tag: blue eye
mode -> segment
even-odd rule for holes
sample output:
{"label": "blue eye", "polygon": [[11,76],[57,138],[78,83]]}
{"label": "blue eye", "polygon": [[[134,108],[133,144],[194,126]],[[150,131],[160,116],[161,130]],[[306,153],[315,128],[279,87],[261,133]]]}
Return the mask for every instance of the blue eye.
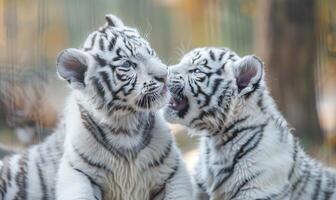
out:
{"label": "blue eye", "polygon": [[130,61],[125,61],[122,65],[121,63],[121,67],[128,68],[134,66],[134,65],[135,64]]}
{"label": "blue eye", "polygon": [[202,72],[198,69],[195,69],[191,72],[195,73],[199,73]]}

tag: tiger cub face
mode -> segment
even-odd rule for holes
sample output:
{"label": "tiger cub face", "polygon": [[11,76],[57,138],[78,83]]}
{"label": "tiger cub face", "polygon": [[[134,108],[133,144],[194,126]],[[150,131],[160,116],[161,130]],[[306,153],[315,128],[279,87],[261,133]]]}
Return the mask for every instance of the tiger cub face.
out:
{"label": "tiger cub face", "polygon": [[110,115],[117,114],[125,114],[147,110],[156,110],[164,105],[167,100],[167,89],[166,85],[167,67],[163,64],[145,39],[141,37],[137,30],[123,25],[123,21],[112,15],[106,15],[107,24],[90,34],[84,43],[81,49],[70,48],[63,51],[59,54],[57,61],[57,70],[60,77],[68,81],[70,87],[78,93],[85,102],[89,102],[90,107],[94,107],[97,110],[102,110],[106,112]]}
{"label": "tiger cub face", "polygon": [[167,120],[172,123],[178,123],[199,131],[206,130],[217,130],[224,125],[237,110],[240,104],[247,103],[249,94],[259,87],[263,74],[263,66],[261,61],[256,57],[251,55],[241,58],[234,52],[226,48],[197,48],[186,54],[182,59],[179,64],[169,67],[168,86],[171,96],[170,102],[164,109],[164,115]]}

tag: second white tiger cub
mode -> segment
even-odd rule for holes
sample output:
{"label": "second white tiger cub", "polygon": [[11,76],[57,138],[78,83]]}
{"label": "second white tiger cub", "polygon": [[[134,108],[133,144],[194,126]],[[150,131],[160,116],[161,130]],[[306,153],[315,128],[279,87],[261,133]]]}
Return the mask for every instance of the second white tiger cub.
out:
{"label": "second white tiger cub", "polygon": [[195,176],[198,184],[199,197],[209,198],[213,200],[250,200],[254,199],[285,200],[309,200],[336,199],[336,172],[323,166],[306,155],[299,145],[295,137],[291,134],[286,122],[278,111],[273,100],[270,96],[264,80],[263,63],[254,56],[239,57],[235,52],[225,48],[200,48],[192,51],[184,56],[180,63],[170,68],[169,83],[169,88],[172,94],[172,98],[165,110],[166,119],[174,123],[180,123],[189,127],[192,133],[200,135],[201,139],[200,149],[201,153]]}
{"label": "second white tiger cub", "polygon": [[85,42],[82,49],[67,49],[59,55],[57,67],[60,76],[69,82],[72,93],[67,105],[66,124],[66,136],[63,155],[59,169],[56,192],[58,200],[91,200],[102,199],[111,200],[184,199],[190,199],[191,191],[191,186],[187,171],[167,125],[157,112],[166,102],[167,94],[166,82],[167,68],[157,57],[147,41],[142,38],[136,30],[125,26],[119,19],[109,14],[106,18],[107,25],[92,33]]}

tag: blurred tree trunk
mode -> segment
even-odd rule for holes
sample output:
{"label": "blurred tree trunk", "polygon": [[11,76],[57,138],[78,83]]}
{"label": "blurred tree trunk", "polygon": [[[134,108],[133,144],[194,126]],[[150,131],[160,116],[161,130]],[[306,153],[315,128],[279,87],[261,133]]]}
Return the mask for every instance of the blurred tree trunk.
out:
{"label": "blurred tree trunk", "polygon": [[266,70],[268,74],[268,80],[272,89],[272,94],[289,123],[293,125],[295,129],[295,133],[308,141],[316,144],[321,142],[323,135],[319,124],[316,105],[315,84],[315,69],[317,56],[316,51],[317,36],[316,33],[316,2],[313,0],[293,0],[269,1],[265,0],[258,6],[264,8],[264,19],[258,20],[264,23],[256,37],[267,37],[256,41],[267,40],[260,44],[265,48],[261,50],[262,56],[266,56]]}

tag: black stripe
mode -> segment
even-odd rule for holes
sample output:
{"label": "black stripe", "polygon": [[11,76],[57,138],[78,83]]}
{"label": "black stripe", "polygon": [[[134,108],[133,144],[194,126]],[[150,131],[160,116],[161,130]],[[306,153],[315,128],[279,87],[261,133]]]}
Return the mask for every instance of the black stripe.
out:
{"label": "black stripe", "polygon": [[226,106],[225,109],[227,112],[227,108],[226,107],[229,107],[230,105],[231,99],[230,101],[232,94],[232,90],[229,90],[231,85],[232,81],[228,81],[224,86],[221,94],[219,95],[217,103],[218,106],[223,106],[223,101],[225,102],[225,106]]}
{"label": "black stripe", "polygon": [[[261,78],[258,80],[257,81],[257,82],[252,85],[252,90],[245,94],[245,98],[247,99],[250,98],[253,93],[256,93],[254,92],[260,88],[260,84]],[[238,88],[239,92],[241,91],[241,88]]]}
{"label": "black stripe", "polygon": [[118,61],[122,59],[122,58],[121,54],[122,50],[123,49],[119,48],[116,50],[116,54],[117,56],[116,57],[111,60],[113,61]]}
{"label": "black stripe", "polygon": [[[262,127],[260,132],[255,133],[243,146],[243,147],[240,151],[237,158],[239,159],[243,157],[247,154],[255,149],[259,144],[263,136],[263,131],[264,127]],[[258,135],[257,141],[251,146],[250,147],[245,149],[249,144],[249,143],[253,141],[253,139]]]}
{"label": "black stripe", "polygon": [[99,30],[100,34],[101,32],[101,36],[106,38],[107,40],[107,36],[106,31],[107,27],[103,27],[99,28]]}
{"label": "black stripe", "polygon": [[249,182],[250,184],[250,181],[254,180],[254,179],[262,174],[262,172],[258,172],[254,174],[242,181],[242,183],[238,186],[234,188],[238,188],[237,189],[233,195],[232,195],[230,199],[232,199],[236,198],[239,193],[240,193],[244,186],[245,187]]}
{"label": "black stripe", "polygon": [[136,111],[134,110],[135,109],[129,106],[113,105],[113,104],[112,100],[110,103],[109,101],[109,115],[111,115],[115,112],[120,111],[126,111],[132,113],[136,113]]}
{"label": "black stripe", "polygon": [[295,193],[295,192],[297,189],[299,185],[303,180],[304,177],[307,172],[308,175],[308,170],[305,170],[301,173],[303,174],[299,177],[298,178],[292,185],[292,189],[293,193],[292,191],[292,197]]}
{"label": "black stripe", "polygon": [[316,180],[314,192],[312,197],[314,197],[311,199],[318,199],[319,194],[321,189],[321,182],[322,176],[322,172],[323,171],[319,170],[319,175],[315,178]]}
{"label": "black stripe", "polygon": [[260,93],[259,100],[258,98],[257,104],[261,111],[261,112],[265,113],[266,111],[266,107],[264,106],[263,99],[264,98],[263,93]]}
{"label": "black stripe", "polygon": [[99,56],[100,55],[96,55],[94,56],[93,56],[95,60],[99,66],[103,67],[107,65],[107,61]]}
{"label": "black stripe", "polygon": [[108,50],[111,51],[112,51],[116,43],[117,39],[117,37],[112,36],[112,38],[109,43]]}
{"label": "black stripe", "polygon": [[11,181],[11,172],[10,167],[9,156],[2,161],[2,166],[0,168],[0,195],[1,199],[4,199],[7,192],[7,188],[10,187]]}
{"label": "black stripe", "polygon": [[222,52],[219,56],[219,61],[221,61],[226,52]]}
{"label": "black stripe", "polygon": [[18,162],[19,170],[15,177],[16,182],[18,189],[18,190],[14,198],[14,200],[23,200],[27,199],[27,190],[26,192],[27,186],[27,182],[28,164],[28,152],[27,152],[23,154]]}
{"label": "black stripe", "polygon": [[160,155],[158,160],[155,160],[151,161],[151,164],[150,162],[149,167],[157,167],[163,164],[165,160],[169,155],[171,151],[172,145],[172,141],[171,139],[168,143],[168,144],[165,150],[164,150],[163,154]]}
{"label": "black stripe", "polygon": [[155,124],[155,115],[152,113],[150,113],[149,116],[147,123],[145,125],[144,129],[142,133],[143,135],[142,140],[139,145],[132,150],[133,154],[136,154],[133,157],[133,159],[135,159],[140,151],[141,151],[146,147],[147,147],[150,142],[152,138],[152,133],[151,133],[153,128]]}
{"label": "black stripe", "polygon": [[293,141],[293,151],[292,155],[293,161],[292,166],[288,177],[289,181],[292,177],[295,169],[298,153],[298,149],[299,145],[297,140],[295,138]]}
{"label": "black stripe", "polygon": [[210,94],[208,95],[206,95],[206,100],[202,106],[199,108],[201,109],[205,107],[206,106],[208,106],[213,96],[217,96],[215,95],[214,95],[218,90],[219,87],[222,82],[222,79],[218,78],[214,80],[214,84],[212,85],[212,89]]}
{"label": "black stripe", "polygon": [[204,183],[197,182],[197,184],[198,188],[202,190],[203,192],[207,192],[206,187],[205,188]]}
{"label": "black stripe", "polygon": [[[255,129],[258,128],[261,130],[252,134],[252,136],[242,145],[241,146],[238,152],[236,152],[234,156],[232,165],[228,167],[226,167],[218,171],[217,176],[224,173],[228,175],[225,176],[218,182],[213,186],[212,192],[213,192],[220,188],[223,184],[227,180],[233,175],[234,171],[234,169],[239,160],[240,159],[251,151],[257,147],[261,140],[263,135],[264,127],[267,125],[265,124],[257,126],[256,125]],[[248,148],[249,144],[254,141],[255,140],[256,140],[252,146]],[[257,138],[257,139],[254,138],[258,137]]]}
{"label": "black stripe", "polygon": [[[305,170],[305,174],[308,174],[304,177],[300,177],[298,181],[293,185],[292,196],[295,195],[298,197],[299,197],[305,192],[306,186],[309,181],[311,175],[309,167],[306,172]],[[299,183],[302,183],[303,181],[303,183],[299,190],[296,189],[299,187],[297,187]],[[292,198],[291,196],[291,199],[295,199],[297,198]],[[307,165],[306,167],[308,167]]]}
{"label": "black stripe", "polygon": [[108,26],[115,27],[115,24],[112,19],[108,16],[105,17],[105,18],[107,21]]}
{"label": "black stripe", "polygon": [[101,101],[101,105],[98,106],[100,110],[104,105],[105,101],[105,90],[103,86],[100,82],[100,79],[97,77],[93,77],[91,79],[92,81],[92,85],[97,93],[99,98],[102,102]]}
{"label": "black stripe", "polygon": [[155,122],[155,115],[152,113],[149,114],[147,121],[149,123],[146,123],[142,124],[143,128],[142,132],[138,131],[143,135],[141,142],[136,146],[131,149],[127,149],[117,148],[112,145],[108,143],[108,139],[106,138],[106,134],[103,129],[99,126],[85,109],[80,105],[79,106],[78,104],[81,115],[81,119],[82,117],[84,127],[89,131],[95,140],[114,156],[117,158],[121,157],[122,158],[129,163],[129,159],[136,159],[138,155],[138,153],[146,147],[150,142],[152,138],[152,134],[151,132],[154,126]]}
{"label": "black stripe", "polygon": [[[228,134],[230,130],[232,136],[227,137],[226,140],[223,139],[222,143],[219,143],[218,147],[224,146],[230,142],[237,137],[240,133],[245,131],[254,130],[263,126],[264,125],[253,125],[249,126],[243,127],[238,127],[234,129],[232,129],[231,126],[227,128],[230,129],[222,133],[224,134]],[[247,116],[245,120],[245,118],[243,118],[236,123],[235,124],[233,127],[234,127],[238,124],[242,122],[243,122],[248,118]],[[231,129],[233,130],[231,132],[230,128]]]}
{"label": "black stripe", "polygon": [[47,187],[44,179],[42,170],[40,164],[36,162],[36,166],[39,179],[41,191],[42,191],[42,200],[48,200],[49,198],[48,199]]}
{"label": "black stripe", "polygon": [[153,191],[151,191],[149,196],[149,200],[154,200],[160,196],[164,197],[164,194],[162,193],[165,193],[165,184],[163,185],[157,189]]}
{"label": "black stripe", "polygon": [[231,132],[231,129],[235,127],[241,123],[245,122],[249,117],[250,116],[246,116],[241,118],[240,118],[236,120],[233,122],[232,123],[232,124],[224,128],[223,131],[221,131],[223,134],[228,133],[230,130]]}
{"label": "black stripe", "polygon": [[99,72],[99,73],[101,77],[101,78],[105,84],[106,85],[107,85],[109,91],[111,92],[113,91],[112,88],[108,73],[104,71],[103,71]]}
{"label": "black stripe", "polygon": [[117,135],[122,134],[131,136],[132,134],[132,132],[128,129],[118,127],[116,128],[117,127],[112,127],[104,124],[103,126],[105,130],[105,128],[108,129],[110,134]]}
{"label": "black stripe", "polygon": [[99,40],[99,47],[101,51],[104,51],[105,49],[104,43],[104,39],[101,37]]}
{"label": "black stripe", "polygon": [[333,195],[335,191],[335,185],[336,180],[334,174],[334,172],[331,173],[330,171],[325,171],[326,175],[325,176],[327,180],[327,184],[324,188],[323,194],[324,198],[324,200],[330,200]]}
{"label": "black stripe", "polygon": [[88,130],[96,141],[109,152],[114,156],[117,158],[121,157],[127,160],[126,156],[122,154],[116,149],[112,146],[107,143],[106,134],[102,129],[91,117],[88,112],[84,110],[84,108],[80,105],[79,104],[79,108],[81,115],[81,119],[82,117],[84,127]]}
{"label": "black stripe", "polygon": [[171,181],[171,180],[175,175],[176,174],[178,169],[179,169],[179,159],[176,159],[176,165],[173,167],[172,168],[173,171],[171,172],[167,178],[163,181],[163,185],[162,185],[160,190],[154,192],[150,195],[150,199],[152,200],[153,199],[166,190],[163,190],[166,188],[166,184]]}
{"label": "black stripe", "polygon": [[205,63],[201,66],[203,66],[208,69],[211,70],[212,70],[212,68],[208,66],[208,60],[205,60]]}
{"label": "black stripe", "polygon": [[166,180],[164,182],[166,183],[170,181],[175,175],[176,174],[178,169],[179,169],[179,163],[180,165],[179,161],[180,163],[179,159],[176,159],[176,165],[172,168],[173,170]]}
{"label": "black stripe", "polygon": [[[196,127],[195,125],[198,125],[193,123],[199,122],[199,125],[206,125],[203,121],[205,117],[215,117],[215,112],[213,111],[216,111],[212,109],[208,111],[205,110],[201,112],[198,116],[193,118],[190,123],[192,125]],[[188,108],[189,110],[189,105]]]}
{"label": "black stripe", "polygon": [[228,58],[229,60],[236,61],[236,57],[235,59],[236,56],[232,51],[230,55]]}
{"label": "black stripe", "polygon": [[215,61],[216,60],[214,52],[211,50],[209,52],[211,60]]}
{"label": "black stripe", "polygon": [[[82,170],[77,168],[70,162],[68,162],[69,166],[73,169],[79,173],[83,175],[89,180],[91,184],[95,186],[99,189],[101,194],[103,195],[101,196],[105,196],[103,194],[103,187],[97,183],[94,179]],[[97,199],[99,199],[96,196],[94,197]]]}
{"label": "black stripe", "polygon": [[75,152],[82,160],[84,162],[92,167],[96,168],[101,169],[110,173],[113,174],[113,171],[103,164],[102,163],[98,163],[94,161],[93,161],[89,158],[90,157],[81,152],[74,146],[72,145]]}
{"label": "black stripe", "polygon": [[91,42],[90,47],[86,48],[84,48],[84,51],[89,51],[93,49],[95,43],[95,39],[96,39],[98,33],[95,33],[91,38]]}
{"label": "black stripe", "polygon": [[192,64],[196,64],[195,63],[201,56],[199,52],[195,53],[197,54],[192,58]]}

